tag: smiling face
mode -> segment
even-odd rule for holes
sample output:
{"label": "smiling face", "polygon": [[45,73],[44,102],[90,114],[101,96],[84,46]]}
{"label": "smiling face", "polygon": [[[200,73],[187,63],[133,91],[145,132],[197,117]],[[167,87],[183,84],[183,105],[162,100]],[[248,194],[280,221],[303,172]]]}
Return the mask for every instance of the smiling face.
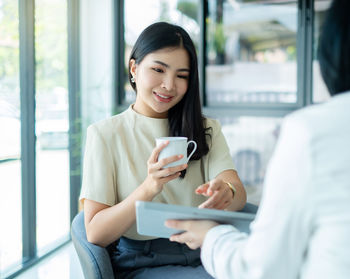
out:
{"label": "smiling face", "polygon": [[134,59],[130,60],[130,68],[131,74],[135,79],[137,90],[136,102],[133,108],[137,112],[149,117],[158,118],[167,118],[168,110],[181,101],[187,91],[190,72],[190,64],[188,52],[183,48],[166,48],[147,54],[139,64],[136,64]]}

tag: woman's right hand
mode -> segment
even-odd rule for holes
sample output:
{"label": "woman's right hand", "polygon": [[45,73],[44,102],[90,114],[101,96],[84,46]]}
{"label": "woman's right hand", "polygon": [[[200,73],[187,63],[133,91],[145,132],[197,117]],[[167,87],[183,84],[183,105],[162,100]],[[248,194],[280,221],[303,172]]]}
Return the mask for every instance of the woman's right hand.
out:
{"label": "woman's right hand", "polygon": [[170,181],[179,177],[182,170],[186,169],[188,165],[184,164],[178,166],[163,168],[166,165],[170,163],[175,162],[183,158],[183,155],[176,155],[162,159],[162,160],[158,161],[158,158],[161,151],[163,149],[170,143],[167,141],[162,144],[154,148],[150,157],[147,162],[148,168],[148,173],[147,177],[142,185],[149,191],[151,191],[154,196],[161,192],[163,188],[163,185]]}

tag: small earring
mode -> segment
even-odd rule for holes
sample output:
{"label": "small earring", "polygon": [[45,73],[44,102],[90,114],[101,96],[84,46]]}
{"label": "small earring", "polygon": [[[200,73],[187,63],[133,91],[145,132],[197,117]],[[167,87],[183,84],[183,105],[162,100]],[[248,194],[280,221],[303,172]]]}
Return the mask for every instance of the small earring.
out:
{"label": "small earring", "polygon": [[130,80],[131,80],[132,83],[135,83],[135,77],[133,75]]}

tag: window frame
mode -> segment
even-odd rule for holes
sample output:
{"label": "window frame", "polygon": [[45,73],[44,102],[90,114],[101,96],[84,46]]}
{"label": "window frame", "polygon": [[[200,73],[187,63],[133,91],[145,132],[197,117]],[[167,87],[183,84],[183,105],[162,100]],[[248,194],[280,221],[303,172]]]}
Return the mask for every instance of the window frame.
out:
{"label": "window frame", "polygon": [[[206,20],[208,16],[208,5],[209,0],[203,0],[198,3],[200,3],[199,19],[200,27],[200,47],[198,55],[199,61],[199,71],[201,98],[204,113],[210,115],[225,115],[240,116],[244,115],[251,116],[276,116],[281,117],[295,110],[299,109],[312,103],[312,52],[314,0],[297,0],[298,17],[297,38],[297,103],[226,103],[212,105],[208,104],[206,88],[206,67],[207,63],[206,50],[206,33],[207,31]],[[115,57],[122,57],[120,51],[120,45],[124,45],[123,11],[122,10],[124,1],[119,1],[122,3],[116,4],[114,11],[115,25],[115,36],[114,41],[119,43],[114,47]],[[127,107],[124,103],[125,94],[123,86],[118,86],[115,91],[117,101],[115,103],[116,111],[121,111]],[[124,59],[116,59],[117,63],[115,65],[114,70],[118,74],[124,66]],[[116,74],[114,83],[118,85],[124,84],[124,80],[122,75]],[[296,1],[289,1],[292,3]]]}
{"label": "window frame", "polygon": [[[53,253],[63,246],[67,244],[71,239],[70,235],[54,241],[44,252],[38,255],[37,251],[36,234],[36,146],[35,123],[35,94],[36,90],[35,75],[36,62],[35,61],[35,0],[18,0],[19,28],[19,72],[21,123],[21,165],[22,229],[22,258],[19,264],[9,267],[2,271],[1,276],[7,279],[14,278],[24,271]],[[80,190],[81,180],[80,170],[81,166],[81,141],[80,108],[80,91],[79,40],[80,0],[69,0],[67,4],[68,62],[69,122],[70,129],[69,134],[70,187],[70,224],[78,211],[78,198]]]}

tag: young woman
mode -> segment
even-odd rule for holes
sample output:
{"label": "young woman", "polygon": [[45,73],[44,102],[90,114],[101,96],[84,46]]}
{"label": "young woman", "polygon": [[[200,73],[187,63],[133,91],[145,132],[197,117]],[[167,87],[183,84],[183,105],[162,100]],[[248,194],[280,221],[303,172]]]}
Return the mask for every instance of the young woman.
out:
{"label": "young woman", "polygon": [[[140,200],[230,210],[240,210],[246,203],[246,193],[232,163],[227,145],[218,122],[202,116],[200,100],[197,58],[194,45],[187,32],[178,26],[160,22],[147,27],[141,34],[132,50],[129,62],[129,80],[136,93],[136,101],[124,112],[108,119],[92,125],[88,128],[84,162],[83,183],[80,200],[84,203],[85,223],[88,241],[98,245],[106,246],[120,239],[112,261],[116,274],[121,278],[211,278],[201,266],[199,250],[189,250],[186,245],[171,242],[167,239],[155,239],[137,234],[135,223],[135,201]],[[184,136],[197,142],[197,149],[188,164],[163,169],[166,164],[180,160],[180,155],[158,160],[159,153],[168,143],[155,148],[155,138],[164,136]]]}

